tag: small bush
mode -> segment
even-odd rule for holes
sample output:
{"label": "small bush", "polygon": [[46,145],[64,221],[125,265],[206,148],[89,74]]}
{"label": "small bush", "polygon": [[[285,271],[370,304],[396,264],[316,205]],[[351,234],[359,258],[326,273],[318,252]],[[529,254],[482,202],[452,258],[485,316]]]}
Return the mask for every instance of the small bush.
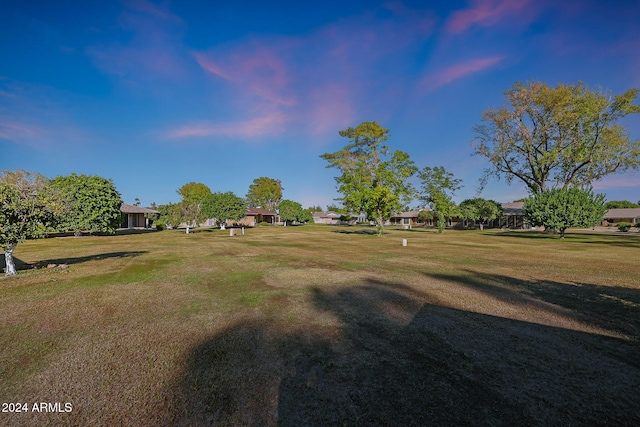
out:
{"label": "small bush", "polygon": [[628,222],[619,222],[617,225],[618,230],[622,232],[626,232],[631,228],[632,224]]}
{"label": "small bush", "polygon": [[264,221],[262,222],[261,222],[257,225],[262,226],[266,226],[270,225],[270,224]]}
{"label": "small bush", "polygon": [[155,221],[157,222],[154,222],[156,230],[159,231],[165,230],[166,229],[166,225],[164,222],[160,221]]}

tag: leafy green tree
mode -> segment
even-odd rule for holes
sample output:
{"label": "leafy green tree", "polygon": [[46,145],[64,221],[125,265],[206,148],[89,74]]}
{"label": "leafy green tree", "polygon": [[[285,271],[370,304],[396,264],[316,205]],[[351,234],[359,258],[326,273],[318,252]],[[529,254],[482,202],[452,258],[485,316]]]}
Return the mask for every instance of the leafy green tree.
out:
{"label": "leafy green tree", "polygon": [[206,196],[202,202],[201,206],[202,216],[209,218],[215,218],[218,224],[223,227],[227,220],[230,220],[236,222],[245,216],[247,207],[246,201],[232,192],[216,192]]}
{"label": "leafy green tree", "polygon": [[418,173],[421,183],[420,199],[426,204],[431,206],[437,219],[438,232],[442,233],[446,226],[446,220],[460,215],[460,211],[452,199],[456,191],[461,188],[461,180],[454,178],[453,174],[445,170],[445,167],[426,167]]}
{"label": "leafy green tree", "polygon": [[282,200],[278,206],[279,216],[286,226],[287,222],[291,222],[295,221],[302,222],[303,213],[304,209],[302,207],[300,203],[289,200]]}
{"label": "leafy green tree", "polygon": [[314,221],[314,220],[312,212],[308,209],[304,209],[302,212],[301,216],[298,221],[306,224],[315,222]]}
{"label": "leafy green tree", "polygon": [[349,210],[343,207],[338,206],[335,204],[331,204],[333,205],[327,205],[327,211],[334,212],[338,214],[345,214],[349,213]]}
{"label": "leafy green tree", "polygon": [[616,200],[614,201],[607,201],[605,205],[607,209],[629,208],[636,208],[640,207],[640,205],[626,200]]}
{"label": "leafy green tree", "polygon": [[432,220],[434,217],[433,212],[430,210],[420,210],[418,214],[418,222],[422,223],[426,223],[427,220]]}
{"label": "leafy green tree", "polygon": [[193,182],[189,182],[178,189],[177,193],[181,195],[183,201],[189,204],[200,204],[204,199],[207,195],[211,194],[210,188],[204,184],[200,183]]}
{"label": "leafy green tree", "polygon": [[282,193],[283,189],[280,180],[266,177],[260,177],[255,179],[249,188],[246,198],[250,207],[261,207],[274,212],[275,210],[282,199]]}
{"label": "leafy green tree", "polygon": [[46,178],[39,174],[26,172],[21,169],[15,172],[5,171],[0,172],[0,245],[4,251],[5,263],[5,275],[8,276],[17,274],[13,257],[13,253],[17,245],[27,239],[42,237],[46,232],[47,228],[52,226],[57,216],[64,212],[64,202],[57,192],[51,189]]}
{"label": "leafy green tree", "polygon": [[363,122],[355,128],[348,128],[339,132],[341,136],[348,138],[350,142],[343,149],[333,153],[326,153],[320,156],[330,164],[326,167],[336,167],[342,174],[335,178],[338,185],[338,191],[343,194],[342,202],[347,210],[353,213],[366,212],[369,219],[376,221],[379,236],[382,234],[382,227],[395,211],[399,210],[410,202],[416,194],[408,180],[417,170],[407,153],[399,150],[391,151],[384,143],[388,138],[389,129],[382,128],[377,122]]}
{"label": "leafy green tree", "polygon": [[68,176],[59,176],[50,181],[51,187],[59,191],[65,198],[68,210],[60,220],[57,227],[59,231],[73,231],[77,237],[83,231],[91,233],[97,232],[114,233],[121,223],[122,217],[121,207],[122,200],[112,181],[98,176],[92,176],[72,174]]}
{"label": "leafy green tree", "polygon": [[178,204],[174,203],[169,203],[164,205],[158,205],[156,209],[158,210],[159,214],[159,221],[169,225],[174,226],[180,224],[175,222],[178,215],[174,212],[178,209]]}
{"label": "leafy green tree", "polygon": [[575,187],[553,189],[543,192],[539,192],[525,202],[523,209],[523,214],[528,222],[533,226],[543,226],[547,229],[559,230],[563,239],[565,230],[570,227],[591,227],[602,221],[607,210],[605,206],[605,198],[603,194],[594,195],[591,190],[585,190]]}
{"label": "leafy green tree", "polygon": [[638,89],[631,89],[619,95],[590,90],[584,83],[569,85],[558,84],[555,88],[539,82],[531,82],[527,84],[518,83],[505,93],[507,105],[497,108],[489,108],[483,112],[482,123],[474,128],[476,136],[473,142],[475,153],[486,157],[493,166],[484,174],[483,183],[491,176],[503,177],[510,183],[514,177],[525,183],[533,194],[555,187],[585,186],[609,174],[637,168],[640,164],[640,139],[633,141],[629,138],[626,128],[617,122],[629,115],[640,113],[640,105],[632,104],[638,94]]}
{"label": "leafy green tree", "polygon": [[205,219],[201,211],[200,207],[205,197],[211,194],[209,187],[201,183],[189,182],[178,189],[177,193],[181,195],[182,199],[177,208],[172,212],[174,216],[173,220],[178,224],[182,223],[186,223],[186,233],[189,234],[190,228],[196,226]]}
{"label": "leafy green tree", "polygon": [[459,207],[462,215],[465,219],[469,219],[479,223],[481,231],[483,229],[485,224],[492,220],[499,218],[502,214],[502,209],[501,205],[494,201],[481,198],[474,198],[470,199],[467,199],[460,203]]}
{"label": "leafy green tree", "polygon": [[318,206],[312,206],[307,208],[308,211],[311,212],[322,212],[322,210],[321,206],[317,205]]}

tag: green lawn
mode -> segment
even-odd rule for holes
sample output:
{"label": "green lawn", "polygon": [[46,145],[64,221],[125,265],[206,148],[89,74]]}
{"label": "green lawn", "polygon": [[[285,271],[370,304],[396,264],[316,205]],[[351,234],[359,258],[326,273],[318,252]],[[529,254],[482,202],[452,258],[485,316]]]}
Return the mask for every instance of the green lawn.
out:
{"label": "green lawn", "polygon": [[[15,251],[21,274],[0,281],[0,401],[28,404],[28,413],[0,413],[0,425],[284,425],[592,425],[597,424],[636,425],[640,424],[640,234],[569,232],[564,240],[534,231],[446,231],[389,229],[379,238],[358,227],[304,226],[248,228],[245,236],[230,237],[228,231],[203,230],[187,235],[177,231],[98,237],[46,239],[21,243]],[[40,413],[31,411],[34,402],[72,403],[72,413]],[[67,264],[69,268],[46,268],[47,264]]]}

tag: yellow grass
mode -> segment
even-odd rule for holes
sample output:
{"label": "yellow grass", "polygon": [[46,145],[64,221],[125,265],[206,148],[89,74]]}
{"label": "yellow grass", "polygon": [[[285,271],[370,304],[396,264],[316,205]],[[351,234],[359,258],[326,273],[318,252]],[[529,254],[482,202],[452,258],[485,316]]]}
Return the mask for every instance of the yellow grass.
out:
{"label": "yellow grass", "polygon": [[[533,232],[435,232],[428,230],[390,230],[380,239],[357,227],[306,226],[249,228],[246,235],[230,237],[227,232],[205,229],[189,235],[175,231],[117,236],[47,239],[20,244],[15,252],[22,269],[18,277],[0,280],[0,401],[29,404],[27,413],[0,413],[0,425],[314,425],[535,424],[634,424],[640,420],[640,357],[638,347],[640,312],[639,236],[569,233],[565,240]],[[72,412],[40,413],[30,410],[35,402],[72,403]],[[69,268],[45,268],[50,263],[69,264]]]}

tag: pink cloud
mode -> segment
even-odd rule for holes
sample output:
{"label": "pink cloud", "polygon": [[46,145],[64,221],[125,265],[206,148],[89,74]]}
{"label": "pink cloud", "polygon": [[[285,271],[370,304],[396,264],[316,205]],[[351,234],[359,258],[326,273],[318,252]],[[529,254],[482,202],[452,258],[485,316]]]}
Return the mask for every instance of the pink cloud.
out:
{"label": "pink cloud", "polygon": [[190,124],[168,132],[166,136],[171,139],[177,139],[193,137],[203,137],[218,136],[235,137],[244,139],[248,139],[265,136],[272,136],[280,134],[284,131],[287,119],[284,114],[277,112],[273,112],[246,120],[227,123],[212,123],[206,122],[195,124]]}
{"label": "pink cloud", "polygon": [[[390,86],[394,85],[394,74],[407,72],[406,68],[412,66],[401,60],[407,49],[418,49],[433,31],[435,20],[431,12],[409,9],[402,3],[397,1],[384,4],[385,18],[381,19],[369,12],[332,23],[302,36],[273,36],[259,39],[254,37],[190,53],[194,62],[215,88],[215,97],[225,94],[225,114],[232,115],[236,112],[252,119],[238,121],[227,124],[209,122],[183,125],[167,132],[170,138],[201,137],[216,135],[255,137],[273,134],[275,128],[267,117],[277,118],[276,123],[288,132],[292,131],[320,137],[354,124],[357,119],[370,118],[370,112],[380,117],[379,107],[395,101],[382,99],[393,95]],[[238,123],[246,127],[245,131],[237,130]],[[221,105],[214,97],[215,106]]]}
{"label": "pink cloud", "polygon": [[447,32],[454,34],[461,34],[474,25],[486,26],[492,26],[502,21],[507,18],[512,18],[515,16],[530,18],[531,14],[524,14],[523,11],[531,2],[531,0],[472,0],[472,6],[468,9],[457,11],[452,15],[447,24]]}
{"label": "pink cloud", "polygon": [[422,79],[422,85],[427,87],[432,90],[450,83],[463,77],[480,72],[492,67],[503,59],[505,57],[499,56],[477,59],[457,64],[438,72],[428,75]]}

